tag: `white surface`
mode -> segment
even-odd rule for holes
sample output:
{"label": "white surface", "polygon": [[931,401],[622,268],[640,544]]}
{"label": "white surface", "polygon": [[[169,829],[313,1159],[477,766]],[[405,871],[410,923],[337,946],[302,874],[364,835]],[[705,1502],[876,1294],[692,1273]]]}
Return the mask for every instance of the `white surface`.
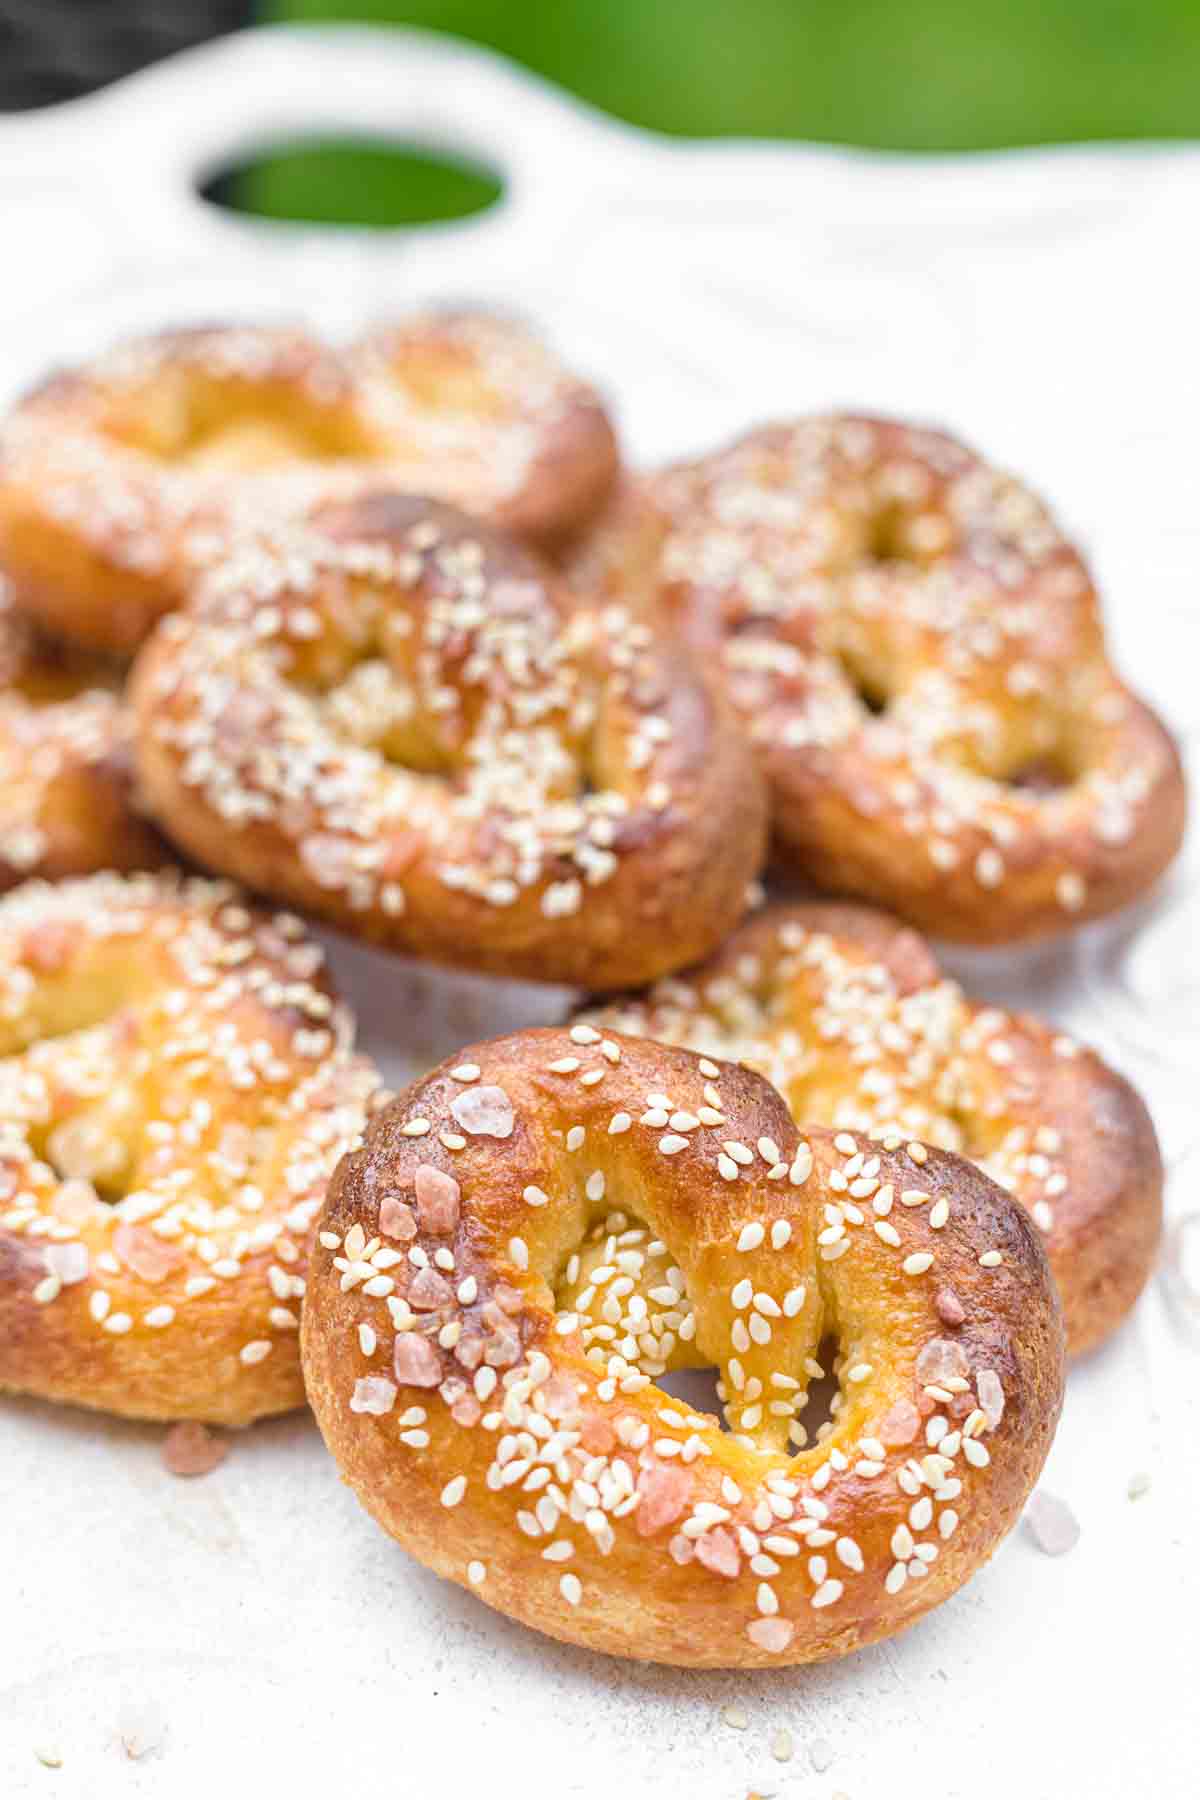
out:
{"label": "white surface", "polygon": [[[1095,559],[1124,667],[1191,740],[1200,730],[1195,317],[1200,150],[1087,151],[922,161],[815,150],[669,144],[617,128],[480,54],[415,34],[348,32],[233,39],[67,109],[0,124],[0,208],[7,265],[0,291],[0,396],[63,360],[136,328],[197,318],[302,313],[335,330],[430,294],[523,307],[613,394],[635,459],[694,449],[768,414],[847,403],[926,416],[960,431],[1045,489]],[[1200,1600],[1200,1338],[1157,1281],[1116,1343],[1071,1375],[1065,1418],[1044,1480],[1080,1517],[1079,1547],[1055,1562],[1020,1529],[969,1588],[907,1636],[831,1667],[738,1677],[637,1668],[550,1645],[412,1565],[358,1510],[303,1416],[254,1429],[210,1478],[181,1483],[160,1467],[161,1433],[20,1401],[0,1412],[0,1793],[82,1796],[369,1792],[741,1799],[747,1790],[818,1798],[1195,1796],[1200,1749],[1196,1696]],[[1024,959],[972,958],[976,986],[1029,1001],[1099,1043],[1149,1092],[1172,1167],[1170,1213],[1194,1210],[1200,1165],[1200,909],[1194,866],[1184,868],[1149,918],[1094,933],[1083,947]],[[192,175],[246,142],[353,125],[472,151],[507,173],[509,201],[479,222],[405,237],[252,229],[193,198]],[[559,1016],[563,996],[506,990],[349,953],[337,961],[369,1015],[368,1043],[402,1073],[510,1021]],[[769,1742],[780,1727],[795,1734],[795,1759],[776,1763]],[[154,1746],[131,1762],[117,1743],[121,1724]],[[739,1733],[718,1716],[735,1699],[750,1719]],[[54,1773],[34,1761],[37,1745],[63,1757]],[[809,1751],[820,1739],[834,1760],[818,1773]],[[1126,1495],[1136,1471],[1152,1477],[1144,1498]]]}

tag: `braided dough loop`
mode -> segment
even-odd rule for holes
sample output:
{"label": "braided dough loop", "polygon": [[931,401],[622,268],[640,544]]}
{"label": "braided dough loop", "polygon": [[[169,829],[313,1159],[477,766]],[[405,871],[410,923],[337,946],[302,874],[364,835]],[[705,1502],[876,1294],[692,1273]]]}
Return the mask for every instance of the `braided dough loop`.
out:
{"label": "braided dough loop", "polygon": [[[796,1130],[781,1099],[760,1076],[673,1048],[576,1029],[529,1031],[475,1047],[412,1087],[379,1116],[331,1183],[311,1263],[301,1343],[310,1401],[343,1475],[378,1522],[423,1562],[538,1630],[600,1650],[665,1663],[732,1666],[808,1661],[841,1654],[904,1627],[950,1593],[985,1559],[1014,1520],[1048,1450],[1064,1381],[1061,1317],[1045,1257],[1025,1214],[975,1167],[944,1152]],[[617,1319],[610,1344],[585,1343],[582,1313],[558,1311],[596,1225],[611,1226]],[[823,1440],[789,1458],[783,1447],[826,1330],[839,1338],[843,1402]],[[652,1367],[699,1360],[719,1365],[734,1432],[663,1393],[638,1363],[644,1353]],[[892,1208],[894,1246],[871,1229],[890,1199],[920,1184],[930,1203]],[[640,1301],[674,1317],[669,1347],[660,1332],[643,1353]],[[952,1292],[959,1309],[949,1327],[937,1307]]]}
{"label": "braided dough loop", "polygon": [[30,877],[54,879],[106,869],[125,871],[158,867],[168,858],[165,844],[135,805],[133,785],[132,718],[121,696],[122,671],[98,659],[43,640],[14,611],[8,585],[0,577],[0,887],[8,887]]}
{"label": "braided dough loop", "polygon": [[165,621],[136,664],[132,687],[139,723],[139,769],[149,807],[173,838],[201,861],[386,946],[483,970],[606,987],[647,979],[712,948],[737,919],[762,855],[766,800],[743,735],[677,646],[664,646],[619,608],[585,614],[540,562],[505,538],[432,501],[378,495],[323,512],[313,521],[252,542],[220,569],[192,609]]}
{"label": "braided dough loop", "polygon": [[1062,1301],[1069,1349],[1074,1356],[1094,1348],[1122,1323],[1151,1275],[1161,1236],[1163,1164],[1152,1122],[1140,1095],[1092,1051],[1033,1017],[970,1001],[940,969],[927,943],[885,914],[849,904],[773,905],[733,934],[707,963],[652,990],[578,1015],[590,1026],[669,1042],[757,1069],[780,1090],[797,1120],[816,1119],[856,1132],[894,1131],[969,1157],[1029,1211],[1043,1238]]}
{"label": "braided dough loop", "polygon": [[617,467],[616,438],[599,398],[514,321],[465,313],[415,316],[338,353],[301,329],[246,326],[175,330],[132,342],[90,363],[50,378],[22,399],[0,432],[0,563],[13,581],[21,609],[67,640],[109,652],[132,653],[163,614],[181,605],[196,574],[223,556],[232,537],[271,518],[288,519],[326,498],[347,498],[379,485],[434,494],[541,542],[581,528],[601,503]]}
{"label": "braided dough loop", "polygon": [[100,875],[51,887],[30,882],[0,904],[0,1387],[134,1417],[240,1423],[303,1405],[297,1330],[308,1236],[329,1175],[344,1151],[356,1143],[379,1083],[368,1062],[351,1054],[349,1020],[330,992],[319,949],[296,919],[253,911],[224,883]]}
{"label": "braided dough loop", "polygon": [[1146,890],[1173,858],[1184,826],[1184,784],[1177,751],[1160,721],[1123,685],[1107,658],[1095,589],[1079,556],[1032,493],[945,434],[876,419],[834,416],[766,427],[711,455],[620,491],[599,536],[568,560],[568,577],[592,594],[646,589],[667,602],[692,645],[719,655],[728,691],[747,721],[771,783],[773,828],[786,853],[823,886],[882,902],[926,929],[960,940],[996,942],[1034,937],[1113,910]]}

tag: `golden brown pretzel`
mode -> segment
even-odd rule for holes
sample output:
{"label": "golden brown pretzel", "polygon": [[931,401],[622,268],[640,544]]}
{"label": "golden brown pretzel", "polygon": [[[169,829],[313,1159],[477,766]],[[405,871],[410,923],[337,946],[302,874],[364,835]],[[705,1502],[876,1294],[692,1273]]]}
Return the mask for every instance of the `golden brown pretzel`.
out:
{"label": "golden brown pretzel", "polygon": [[713,947],[738,918],[762,852],[765,806],[760,780],[740,730],[676,646],[664,645],[617,607],[588,615],[534,556],[450,508],[408,496],[375,496],[324,511],[317,520],[251,542],[219,569],[192,608],[165,621],[137,663],[131,686],[139,722],[139,766],[148,805],[173,839],[204,863],[387,946],[485,970],[609,987],[651,977]]}
{"label": "golden brown pretzel", "polygon": [[30,882],[0,904],[0,1387],[135,1417],[242,1423],[304,1404],[296,1331],[309,1231],[331,1169],[357,1140],[379,1082],[370,1065],[350,1052],[350,1022],[331,994],[319,949],[296,919],[249,910],[229,885],[166,877],[99,875],[54,886]]}
{"label": "golden brown pretzel", "polygon": [[[714,1666],[798,1663],[841,1654],[904,1627],[958,1587],[986,1558],[1016,1517],[1050,1444],[1063,1390],[1063,1342],[1058,1300],[1035,1230],[998,1187],[965,1160],[890,1136],[882,1141],[796,1129],[781,1098],[759,1075],[649,1042],[601,1035],[586,1027],[529,1031],[473,1048],[412,1087],[376,1118],[331,1182],[313,1250],[301,1342],[311,1405],[345,1478],[381,1525],[437,1572],[475,1588],[487,1602],[554,1636],[637,1659]],[[814,1446],[786,1453],[824,1336],[836,1335],[842,1403]],[[651,1370],[716,1363],[732,1432],[653,1385]],[[610,1325],[582,1289],[611,1301]]]}
{"label": "golden brown pretzel", "polygon": [[1184,785],[1177,751],[1160,722],[1122,683],[1107,657],[1096,594],[1081,558],[1031,492],[943,433],[871,418],[833,416],[765,427],[706,457],[621,489],[600,532],[567,560],[570,579],[593,595],[646,591],[667,604],[685,636],[721,666],[728,691],[746,719],[771,783],[773,828],[783,851],[824,887],[885,903],[920,926],[950,938],[990,942],[1027,938],[1109,912],[1146,890],[1176,853],[1184,822]]}
{"label": "golden brown pretzel", "polygon": [[435,494],[542,542],[582,526],[601,502],[617,468],[616,438],[599,399],[517,323],[477,313],[420,315],[374,334],[341,354],[300,329],[241,326],[170,331],[131,344],[43,383],[21,401],[0,431],[0,566],[12,578],[20,608],[66,639],[103,650],[130,653],[162,614],[180,605],[195,574],[221,555],[230,536],[271,516],[288,517],[323,498],[348,496],[381,485]]}
{"label": "golden brown pretzel", "polygon": [[697,1052],[745,1063],[765,1075],[785,1096],[794,1117],[857,1132],[896,1131],[969,1157],[1027,1208],[1043,1237],[1060,1292],[1070,1352],[1080,1354],[1104,1340],[1126,1316],[1150,1275],[1161,1236],[1163,1168],[1153,1124],[1138,1093],[1094,1053],[1035,1018],[971,1001],[941,971],[927,943],[884,913],[848,904],[774,905],[734,933],[707,963],[651,991],[579,1015],[589,1025],[683,1045]]}
{"label": "golden brown pretzel", "polygon": [[123,670],[100,659],[44,640],[14,611],[7,583],[0,576],[0,888],[34,877],[56,878],[108,869],[127,871],[157,867],[169,858],[166,845],[135,804],[133,784],[132,718],[122,699]]}

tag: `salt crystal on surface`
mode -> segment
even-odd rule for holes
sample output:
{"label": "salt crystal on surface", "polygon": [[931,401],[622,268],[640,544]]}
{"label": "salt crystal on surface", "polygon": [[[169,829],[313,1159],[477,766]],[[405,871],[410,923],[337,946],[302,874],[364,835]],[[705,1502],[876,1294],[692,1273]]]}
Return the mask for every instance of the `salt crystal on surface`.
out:
{"label": "salt crystal on surface", "polygon": [[370,1376],[357,1379],[349,1404],[351,1412],[378,1415],[383,1415],[391,1410],[395,1401],[397,1390],[395,1383],[382,1377]]}
{"label": "salt crystal on surface", "polygon": [[129,1701],[122,1707],[117,1724],[117,1733],[126,1755],[132,1760],[139,1760],[159,1749],[165,1737],[166,1725],[161,1709],[154,1701]]}
{"label": "salt crystal on surface", "polygon": [[494,1085],[468,1089],[454,1098],[450,1110],[460,1126],[471,1135],[485,1135],[501,1138],[510,1137],[514,1126],[514,1114],[512,1104],[504,1089]]}
{"label": "salt crystal on surface", "polygon": [[216,1436],[204,1425],[196,1421],[182,1421],[168,1430],[163,1445],[163,1461],[168,1470],[176,1476],[191,1477],[206,1474],[219,1465],[228,1455],[230,1446],[227,1440]]}
{"label": "salt crystal on surface", "polygon": [[1081,1537],[1079,1524],[1067,1503],[1043,1489],[1037,1489],[1026,1505],[1024,1517],[1031,1534],[1040,1549],[1047,1555],[1058,1556],[1070,1551]]}
{"label": "salt crystal on surface", "polygon": [[809,1756],[813,1769],[818,1773],[824,1773],[831,1765],[834,1759],[834,1751],[832,1745],[826,1740],[818,1738],[809,1745]]}

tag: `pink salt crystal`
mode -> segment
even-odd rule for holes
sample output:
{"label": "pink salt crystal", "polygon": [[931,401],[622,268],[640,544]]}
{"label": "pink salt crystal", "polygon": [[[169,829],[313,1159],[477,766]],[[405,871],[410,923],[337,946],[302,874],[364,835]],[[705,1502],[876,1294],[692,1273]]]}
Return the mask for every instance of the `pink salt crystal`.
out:
{"label": "pink salt crystal", "polygon": [[180,1252],[151,1233],[122,1221],[113,1233],[112,1248],[119,1260],[141,1279],[153,1284],[161,1281],[181,1260]]}
{"label": "pink salt crystal", "polygon": [[734,1535],[723,1527],[717,1527],[706,1532],[696,1540],[695,1551],[697,1560],[712,1572],[731,1579],[738,1575],[740,1568],[740,1555]]}
{"label": "pink salt crystal", "polygon": [[46,922],[31,928],[25,935],[22,945],[22,957],[28,966],[46,974],[58,972],[67,960],[75,944],[82,935],[82,927],[73,924]]}
{"label": "pink salt crystal", "polygon": [[916,1375],[921,1384],[942,1385],[948,1379],[965,1378],[969,1371],[968,1361],[960,1345],[952,1340],[943,1338],[932,1338],[924,1345],[916,1360]]}
{"label": "pink salt crystal", "polygon": [[591,1416],[584,1421],[580,1438],[582,1448],[592,1455],[607,1455],[613,1448],[616,1442],[615,1432],[607,1420],[601,1417]]}
{"label": "pink salt crystal", "polygon": [[561,1371],[554,1371],[542,1384],[539,1391],[546,1414],[557,1423],[574,1418],[579,1412],[579,1394],[576,1382]]}
{"label": "pink salt crystal", "polygon": [[382,1235],[404,1242],[411,1241],[417,1234],[416,1220],[410,1206],[393,1196],[386,1196],[381,1203],[379,1217],[379,1230]]}
{"label": "pink salt crystal", "polygon": [[450,1302],[453,1292],[448,1282],[434,1268],[426,1267],[417,1271],[408,1289],[406,1297],[410,1307],[417,1311],[434,1311]]}
{"label": "pink salt crystal", "polygon": [[998,1427],[1002,1419],[1005,1407],[1005,1398],[1002,1385],[996,1373],[991,1368],[979,1368],[975,1375],[975,1384],[980,1406],[987,1418],[989,1426],[994,1430]]}
{"label": "pink salt crystal", "polygon": [[775,1616],[758,1618],[746,1625],[746,1634],[752,1643],[766,1652],[778,1654],[787,1649],[794,1634],[794,1625],[787,1620]]}
{"label": "pink salt crystal", "polygon": [[1080,1526],[1067,1503],[1043,1489],[1037,1489],[1027,1504],[1024,1515],[1025,1521],[1038,1547],[1047,1555],[1058,1556],[1070,1551],[1080,1539]]}
{"label": "pink salt crystal", "polygon": [[903,1446],[913,1442],[920,1428],[920,1415],[916,1406],[909,1400],[899,1400],[880,1421],[875,1434],[885,1446]]}
{"label": "pink salt crystal", "polygon": [[163,1443],[163,1461],[169,1472],[180,1477],[192,1477],[206,1474],[219,1465],[230,1452],[228,1440],[216,1436],[204,1425],[196,1421],[184,1421],[173,1426],[167,1433]]}
{"label": "pink salt crystal", "polygon": [[414,1183],[421,1228],[433,1234],[446,1235],[453,1231],[459,1220],[461,1192],[459,1183],[450,1175],[430,1164],[422,1164],[416,1169]]}
{"label": "pink salt crystal", "polygon": [[436,1387],[442,1379],[441,1362],[433,1346],[428,1339],[415,1332],[397,1334],[394,1347],[394,1367],[397,1380],[401,1385],[429,1388]]}
{"label": "pink salt crystal", "polygon": [[692,1540],[681,1533],[677,1533],[668,1543],[668,1551],[673,1560],[681,1566],[689,1564],[694,1556],[694,1545]]}
{"label": "pink salt crystal", "polygon": [[66,1223],[79,1226],[89,1221],[98,1211],[105,1210],[95,1189],[90,1182],[78,1179],[68,1179],[60,1184],[53,1194],[51,1207],[56,1217]]}
{"label": "pink salt crystal", "polygon": [[43,1253],[46,1269],[58,1278],[64,1286],[73,1285],[85,1279],[89,1272],[90,1258],[86,1246],[77,1242],[52,1244],[46,1247]]}
{"label": "pink salt crystal", "polygon": [[450,1409],[453,1420],[461,1426],[469,1428],[477,1424],[482,1414],[482,1407],[476,1396],[472,1392],[468,1391],[453,1403]]}
{"label": "pink salt crystal", "polygon": [[509,1368],[518,1361],[520,1356],[520,1339],[515,1335],[497,1333],[487,1340],[484,1350],[484,1361],[493,1368]]}
{"label": "pink salt crystal", "polygon": [[382,1377],[370,1376],[357,1379],[349,1404],[350,1410],[355,1413],[382,1415],[390,1411],[394,1404],[397,1390],[394,1382]]}
{"label": "pink salt crystal", "polygon": [[954,1290],[948,1287],[942,1287],[935,1296],[934,1303],[935,1309],[940,1319],[949,1326],[958,1326],[964,1322],[966,1315],[965,1309]]}
{"label": "pink salt crystal", "polygon": [[511,1136],[515,1121],[512,1103],[504,1089],[494,1085],[468,1088],[457,1095],[450,1106],[451,1113],[464,1131],[471,1135],[485,1135],[503,1139]]}
{"label": "pink salt crystal", "polygon": [[651,1536],[676,1519],[685,1509],[691,1489],[691,1478],[682,1468],[660,1464],[656,1464],[642,1472],[638,1486],[640,1498],[636,1514],[636,1528],[641,1537]]}

